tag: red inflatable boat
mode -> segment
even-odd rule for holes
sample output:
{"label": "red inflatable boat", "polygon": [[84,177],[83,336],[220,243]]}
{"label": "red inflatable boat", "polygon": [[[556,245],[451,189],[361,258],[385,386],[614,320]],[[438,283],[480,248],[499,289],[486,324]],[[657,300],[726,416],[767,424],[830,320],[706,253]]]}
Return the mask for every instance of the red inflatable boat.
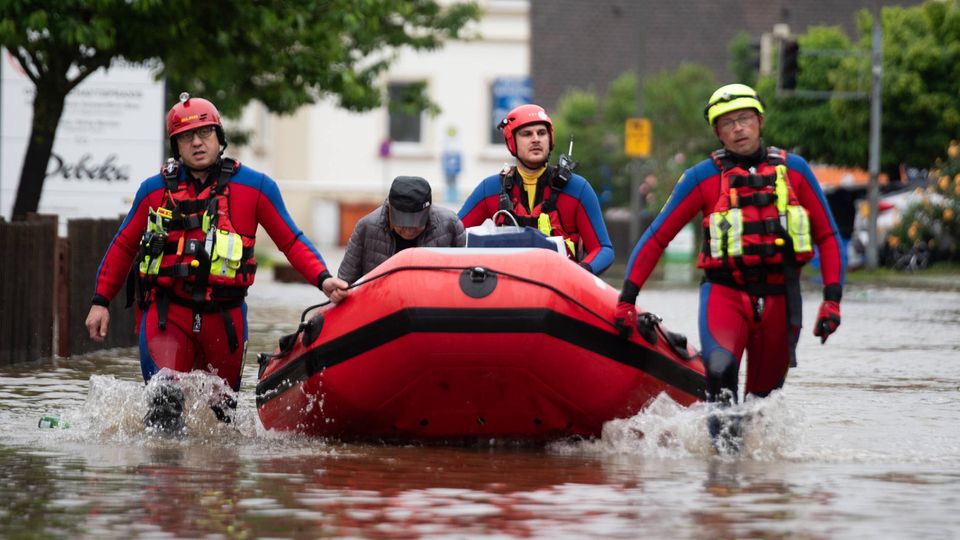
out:
{"label": "red inflatable boat", "polygon": [[666,331],[655,322],[623,340],[611,324],[618,291],[556,252],[534,248],[405,249],[368,274],[341,305],[322,307],[294,333],[281,340],[281,348],[273,355],[261,354],[256,405],[265,428],[352,440],[415,441],[449,441],[490,438],[541,441],[571,436],[596,437],[607,420],[632,416],[663,391],[682,405],[704,398],[703,362],[683,337]]}

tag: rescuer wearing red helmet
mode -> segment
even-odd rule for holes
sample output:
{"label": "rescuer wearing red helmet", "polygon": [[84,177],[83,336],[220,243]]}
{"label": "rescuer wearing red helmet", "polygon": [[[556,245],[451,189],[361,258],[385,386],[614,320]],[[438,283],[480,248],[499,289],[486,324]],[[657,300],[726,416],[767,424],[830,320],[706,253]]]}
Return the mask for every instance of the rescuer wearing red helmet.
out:
{"label": "rescuer wearing red helmet", "polygon": [[[129,305],[132,286],[137,285],[141,369],[146,383],[162,370],[163,383],[155,386],[145,420],[146,427],[173,433],[182,429],[183,395],[176,382],[176,374],[199,370],[210,372],[222,378],[236,392],[239,388],[247,338],[245,295],[255,276],[257,265],[254,250],[258,225],[263,227],[291,264],[310,282],[315,284],[335,303],[347,296],[347,283],[331,275],[320,254],[290,218],[276,183],[267,176],[222,155],[227,143],[219,112],[210,101],[183,93],[168,113],[166,125],[173,159],[167,161],[160,173],[143,181],[127,216],[107,250],[96,275],[95,292],[86,322],[91,339],[102,342],[109,327],[108,305],[127,282]],[[228,395],[211,404],[219,420],[229,423],[237,401]]]}
{"label": "rescuer wearing red helmet", "polygon": [[[738,402],[738,378],[740,358],[746,350],[748,357],[745,396],[761,398],[782,387],[790,366],[795,365],[795,353],[801,325],[800,267],[812,258],[815,245],[820,252],[823,300],[812,332],[824,342],[838,328],[844,271],[840,235],[817,179],[804,158],[764,144],[761,137],[766,105],[754,89],[741,83],[721,86],[709,99],[703,115],[723,146],[708,158],[683,173],[665,207],[645,232],[630,257],[614,321],[623,335],[629,335],[637,327],[636,297],[669,243],[687,223],[701,213],[704,238],[697,265],[705,271],[700,293],[700,337],[706,377],[706,399],[716,406],[707,423],[718,452],[737,451],[742,443],[740,415],[720,411]],[[656,319],[645,315],[639,329],[656,323]]]}
{"label": "rescuer wearing red helmet", "polygon": [[[560,236],[564,239],[569,257],[594,274],[601,274],[613,261],[613,248],[607,232],[596,193],[586,179],[564,167],[548,166],[549,156],[555,145],[553,122],[542,107],[534,104],[525,104],[511,110],[498,126],[502,130],[506,147],[516,161],[516,165],[484,179],[469,196],[458,213],[465,227],[477,226],[501,210],[511,214],[520,226],[532,226],[548,236]],[[501,214],[497,224],[514,222]]]}
{"label": "rescuer wearing red helmet", "polygon": [[192,98],[188,96],[181,95],[181,99],[168,112],[166,120],[166,128],[168,135],[172,154],[175,159],[180,159],[181,155],[176,138],[181,133],[205,127],[204,133],[211,133],[210,128],[216,133],[219,146],[218,156],[226,148],[227,144],[218,110],[210,101],[202,98]]}

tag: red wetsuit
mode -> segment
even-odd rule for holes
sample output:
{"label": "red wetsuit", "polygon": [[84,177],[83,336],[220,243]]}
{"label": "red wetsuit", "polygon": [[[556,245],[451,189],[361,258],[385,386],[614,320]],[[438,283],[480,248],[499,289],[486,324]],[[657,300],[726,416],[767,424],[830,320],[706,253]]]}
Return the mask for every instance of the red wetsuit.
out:
{"label": "red wetsuit", "polygon": [[[581,176],[572,174],[570,179],[555,198],[555,208],[549,212],[555,233],[576,243],[582,242],[582,258],[579,263],[598,276],[611,265],[614,259],[613,248],[603,219],[600,205],[595,192],[587,180]],[[500,210],[500,196],[503,189],[502,178],[499,174],[484,178],[465,201],[458,214],[465,227],[478,226]],[[513,205],[512,211],[518,216],[539,216],[545,201],[550,200],[553,187],[549,180],[556,172],[555,167],[549,167],[539,180],[534,208],[530,209],[526,194],[523,190],[519,176],[513,168],[510,172],[512,181],[509,196]]]}
{"label": "red wetsuit", "polygon": [[[208,289],[199,302],[189,289],[194,278],[175,279],[171,286],[154,285],[143,300],[144,311],[139,326],[141,367],[146,382],[163,367],[184,373],[198,368],[219,375],[235,390],[239,389],[247,338],[245,292],[253,276],[247,275],[235,285],[220,282],[215,289]],[[247,239],[255,239],[258,225],[262,226],[293,266],[310,282],[319,286],[330,274],[321,256],[292,220],[285,207],[278,186],[270,177],[240,164],[227,183],[226,207],[233,230]],[[139,188],[134,203],[107,250],[97,272],[93,304],[107,306],[124,285],[131,267],[138,255],[151,211],[163,207],[168,193],[167,181],[175,183],[177,191],[187,190],[185,198],[195,197],[219,175],[219,162],[203,187],[182,168],[176,176],[166,181],[161,174],[146,179]],[[163,257],[176,256],[168,251]]]}
{"label": "red wetsuit", "polygon": [[[737,394],[737,374],[743,351],[749,353],[745,393],[763,397],[783,385],[794,352],[800,329],[798,316],[788,324],[787,292],[782,253],[754,257],[741,268],[734,264],[720,269],[702,252],[698,266],[705,269],[705,279],[701,286],[699,325],[703,360],[707,369],[707,398],[718,401],[723,390],[729,390],[735,402]],[[664,208],[639,241],[628,262],[626,279],[620,300],[632,303],[668,244],[685,225],[701,213],[708,218],[716,210],[721,196],[721,170],[715,159],[708,159],[685,171]],[[805,209],[809,219],[810,240],[819,249],[825,298],[839,300],[843,279],[844,265],[840,237],[822,190],[805,160],[795,154],[786,154],[787,177],[794,201]],[[761,149],[750,164],[750,158],[739,158],[742,170],[761,165],[768,149]],[[709,254],[709,237],[703,249]],[[774,189],[770,186],[762,189],[772,193]],[[740,268],[748,278],[739,275]]]}

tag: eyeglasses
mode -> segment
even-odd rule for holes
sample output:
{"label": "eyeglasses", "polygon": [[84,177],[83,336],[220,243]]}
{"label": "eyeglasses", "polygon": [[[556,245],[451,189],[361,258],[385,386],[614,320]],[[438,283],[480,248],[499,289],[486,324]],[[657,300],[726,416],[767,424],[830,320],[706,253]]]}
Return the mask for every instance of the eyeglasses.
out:
{"label": "eyeglasses", "polygon": [[721,130],[729,130],[734,128],[734,123],[742,127],[747,127],[751,125],[753,121],[758,117],[755,113],[745,113],[733,118],[725,118],[717,121],[716,124],[717,128]]}
{"label": "eyeglasses", "polygon": [[192,142],[195,135],[199,137],[202,140],[208,139],[215,131],[215,127],[211,125],[207,125],[188,131],[179,133],[175,136],[177,141],[183,143],[187,143]]}

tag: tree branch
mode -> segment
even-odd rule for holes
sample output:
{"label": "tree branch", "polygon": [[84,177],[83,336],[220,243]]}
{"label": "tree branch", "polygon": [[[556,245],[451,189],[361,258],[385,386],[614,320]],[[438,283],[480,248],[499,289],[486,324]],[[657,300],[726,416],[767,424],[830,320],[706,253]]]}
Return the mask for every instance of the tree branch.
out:
{"label": "tree branch", "polygon": [[40,64],[34,55],[20,47],[13,49],[8,49],[12,55],[16,58],[21,67],[29,78],[34,84],[36,86],[39,80],[39,68]]}
{"label": "tree branch", "polygon": [[67,92],[72,91],[75,87],[89,76],[101,68],[109,65],[113,57],[117,55],[116,51],[99,51],[85,61],[77,63],[78,75],[72,80],[67,79]]}

